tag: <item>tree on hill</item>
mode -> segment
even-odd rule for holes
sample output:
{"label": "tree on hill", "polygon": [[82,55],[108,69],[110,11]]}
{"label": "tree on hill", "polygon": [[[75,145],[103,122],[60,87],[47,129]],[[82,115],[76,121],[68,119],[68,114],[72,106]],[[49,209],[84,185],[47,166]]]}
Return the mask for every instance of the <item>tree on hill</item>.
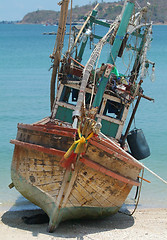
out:
{"label": "tree on hill", "polygon": [[[30,13],[26,14],[25,16],[21,22],[22,23],[44,24],[47,23],[53,24],[57,24],[59,20],[59,12],[46,10],[37,10],[37,11]],[[151,4],[149,8],[150,17],[154,23],[167,23],[167,1],[165,0],[149,0],[150,4]],[[106,3],[106,2],[101,1],[98,8],[98,18],[109,20],[114,20],[118,14],[120,14],[124,1]],[[73,22],[80,21],[81,18],[86,15],[93,9],[97,2],[96,0],[93,4],[89,4],[79,7],[77,4],[73,9]],[[147,1],[139,0],[137,1],[141,7],[145,6],[145,5]],[[67,21],[70,22],[70,12],[69,12]]]}

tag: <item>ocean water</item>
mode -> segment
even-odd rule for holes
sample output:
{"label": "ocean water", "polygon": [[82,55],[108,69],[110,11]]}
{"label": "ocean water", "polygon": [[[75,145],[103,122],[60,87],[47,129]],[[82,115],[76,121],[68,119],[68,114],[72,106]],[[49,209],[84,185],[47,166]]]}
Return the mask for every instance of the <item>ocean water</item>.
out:
{"label": "ocean water", "polygon": [[[50,26],[46,27],[41,25],[8,25],[0,24],[0,208],[9,208],[14,205],[17,209],[24,208],[32,208],[32,204],[27,201],[14,189],[9,190],[8,186],[11,182],[10,175],[10,168],[14,146],[9,143],[10,139],[15,139],[17,130],[17,123],[33,123],[50,114],[50,102],[49,98],[51,71],[48,71],[51,65],[49,55],[52,53],[56,37],[55,35],[43,35],[43,32],[49,32],[58,30],[56,26]],[[153,26],[153,41],[148,55],[150,60],[156,62],[156,80],[153,84],[147,76],[143,84],[144,94],[155,99],[154,103],[142,99],[139,109],[137,113],[135,123],[137,128],[142,128],[151,150],[151,156],[147,159],[140,161],[163,178],[167,180],[167,108],[167,75],[166,71],[167,67],[167,48],[166,44],[167,34],[167,26]],[[143,183],[139,207],[167,207],[167,185],[145,170],[144,177],[152,182],[150,183]],[[135,189],[130,196],[131,199],[135,193]],[[66,36],[66,43],[68,40]],[[132,201],[128,203],[131,205]]]}

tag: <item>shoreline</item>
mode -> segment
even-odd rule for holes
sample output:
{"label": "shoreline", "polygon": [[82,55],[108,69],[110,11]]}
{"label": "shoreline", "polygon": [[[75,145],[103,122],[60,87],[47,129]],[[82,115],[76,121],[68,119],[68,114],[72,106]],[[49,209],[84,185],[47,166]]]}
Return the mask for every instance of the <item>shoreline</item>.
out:
{"label": "shoreline", "polygon": [[[45,25],[45,23],[29,23],[23,22],[23,23],[19,20],[17,21],[0,21],[0,24],[4,24],[9,25],[7,24],[11,25],[9,24],[20,25]],[[157,26],[167,26],[167,22],[162,23],[160,22],[155,22],[157,23],[153,23],[153,27],[154,25]],[[75,26],[79,25],[82,26],[83,24],[83,22],[73,22],[72,25],[77,25]],[[55,26],[55,24],[50,24],[47,26]],[[71,24],[69,23],[65,24],[68,26]],[[57,23],[56,26],[58,26]]]}
{"label": "shoreline", "polygon": [[26,225],[22,220],[22,216],[30,216],[39,213],[39,210],[34,210],[24,211],[18,211],[14,212],[10,211],[4,212],[0,212],[1,219],[0,224],[0,230],[1,240],[11,239],[15,240],[22,239],[34,239],[43,240],[47,238],[49,240],[69,239],[84,240],[96,240],[100,239],[104,240],[117,239],[131,239],[135,240],[142,239],[154,239],[165,240],[167,235],[167,208],[157,208],[155,209],[139,209],[135,212],[133,216],[128,216],[122,213],[118,213],[112,216],[103,219],[91,220],[74,220],[61,223],[55,231],[54,233],[49,233],[46,231],[47,227],[47,224]]}
{"label": "shoreline", "polygon": [[[0,214],[1,212],[10,211],[21,211],[34,210],[41,209],[36,205],[35,205],[31,202],[22,196],[19,192],[16,191],[12,193],[13,198],[11,200],[7,199],[9,200],[2,199],[4,200],[0,201]],[[159,209],[161,208],[166,209],[167,207],[167,202],[164,200],[167,198],[164,198],[166,196],[161,196],[161,202],[160,199],[155,197],[155,195],[145,195],[145,192],[143,191],[140,197],[139,202],[137,206],[137,210],[154,209]],[[121,208],[121,209],[125,210],[126,209],[130,211],[133,211],[134,207],[135,209],[136,202],[134,199],[135,190],[132,190],[125,202]],[[154,199],[152,198],[153,196],[154,198]]]}

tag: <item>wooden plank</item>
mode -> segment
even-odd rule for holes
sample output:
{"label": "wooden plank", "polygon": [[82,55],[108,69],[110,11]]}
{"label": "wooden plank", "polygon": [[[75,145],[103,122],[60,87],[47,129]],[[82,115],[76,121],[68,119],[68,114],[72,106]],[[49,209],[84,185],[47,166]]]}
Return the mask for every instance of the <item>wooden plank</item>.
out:
{"label": "wooden plank", "polygon": [[39,177],[38,175],[37,178],[39,181],[43,181],[43,178],[46,183],[46,181],[51,182],[51,181],[54,182],[63,180],[63,174],[64,176],[63,171],[61,174],[57,174],[55,175],[51,173],[51,174],[49,177],[47,173],[43,173],[43,176]]}
{"label": "wooden plank", "polygon": [[54,155],[61,157],[65,155],[64,154],[67,152],[59,150],[52,148],[48,148],[38,145],[24,142],[16,140],[10,140],[10,143],[14,144],[18,146],[22,146],[22,147],[38,151],[49,154]]}
{"label": "wooden plank", "polygon": [[[88,170],[86,166],[83,165],[83,167],[80,172],[78,176],[77,183],[76,181],[77,185],[79,183],[89,194],[93,196],[94,199],[102,205],[105,203],[103,202],[107,202],[108,205],[111,205],[109,201],[108,200],[108,196],[110,195],[104,196],[104,193],[106,192],[99,192],[104,188],[99,188],[98,185],[99,183],[103,183],[103,187],[105,187],[105,182],[104,177],[103,175],[101,179],[98,173],[93,170],[89,169],[88,176],[87,178],[85,175],[86,171]],[[107,187],[110,183],[107,178]],[[94,183],[94,186],[91,185]],[[106,196],[106,200],[105,198]]]}
{"label": "wooden plank", "polygon": [[[68,202],[66,204],[66,208],[70,208],[69,209],[74,207],[74,206],[71,202],[69,198],[68,197]],[[72,196],[71,195],[71,197],[72,197]],[[75,204],[75,206],[76,206],[76,205]]]}
{"label": "wooden plank", "polygon": [[54,102],[53,109],[52,107],[51,119],[53,120],[55,117],[58,107],[57,103],[59,102],[62,92],[62,91],[64,87],[63,83],[62,85],[61,83],[58,87],[55,101]]}
{"label": "wooden plank", "polygon": [[63,176],[61,175],[57,176],[46,176],[42,178],[36,177],[35,175],[36,180],[36,184],[38,185],[42,185],[40,186],[53,183],[62,182],[63,178]]}
{"label": "wooden plank", "polygon": [[41,124],[39,125],[44,125],[48,123],[50,121],[50,117],[46,117],[32,124],[34,125],[35,124],[39,124],[37,125]]}
{"label": "wooden plank", "polygon": [[31,131],[24,129],[20,129],[18,130],[17,139],[15,139],[20,141],[43,146],[47,148],[51,148],[56,149],[62,151],[67,151],[74,141],[74,135],[73,138],[70,138],[66,136],[61,136],[52,134],[48,134],[43,132]]}
{"label": "wooden plank", "polygon": [[[92,194],[98,193],[100,197],[102,195],[104,200],[108,200],[108,199],[111,195],[111,194],[107,188],[111,183],[112,182],[107,181],[107,183],[105,182],[104,177],[100,178],[100,176],[95,174],[94,173],[93,169],[92,171],[89,171],[88,176],[87,178],[85,175],[83,170],[81,174],[80,175],[78,181],[83,187],[87,189],[88,193],[89,191],[91,195]],[[93,181],[92,176],[94,176],[94,180]],[[105,191],[103,190],[106,189]],[[86,171],[86,168],[85,169]]]}
{"label": "wooden plank", "polygon": [[93,189],[91,185],[91,188],[89,188],[87,187],[88,183],[87,185],[85,180],[85,182],[83,181],[81,181],[81,177],[79,181],[77,181],[77,185],[79,184],[87,193],[88,194],[92,196],[92,199],[93,197],[96,201],[97,202],[98,202],[100,206],[110,206],[111,204],[111,203],[108,199],[107,197],[105,200],[104,195],[103,193],[103,195],[99,193],[99,190],[98,192],[97,187],[95,191],[95,186]]}
{"label": "wooden plank", "polygon": [[18,124],[18,128],[20,129],[24,129],[33,131],[37,131],[47,133],[53,134],[61,136],[65,136],[73,138],[76,131],[74,128],[72,132],[70,129],[71,128],[67,128],[59,127],[55,125],[55,128],[53,129],[49,128],[49,125],[34,125],[22,124]]}
{"label": "wooden plank", "polygon": [[[79,206],[85,205],[83,204],[87,201],[84,196],[83,197],[79,191],[78,193],[78,190],[74,188],[73,188],[71,192],[79,204]],[[70,199],[71,201],[71,198]]]}
{"label": "wooden plank", "polygon": [[[79,181],[82,185],[82,186],[86,188],[88,192],[89,191],[92,194],[96,193],[97,191],[100,196],[103,196],[104,199],[108,199],[109,198],[111,194],[107,191],[104,191],[105,187],[106,186],[103,186],[99,187],[99,185],[92,181],[90,183],[89,179],[87,178],[84,177],[86,176],[82,176],[82,179],[81,177]],[[87,182],[89,181],[89,185]],[[108,186],[107,184],[107,186],[106,189]]]}
{"label": "wooden plank", "polygon": [[99,114],[97,114],[96,117],[100,119],[103,119],[109,122],[115,123],[120,125],[124,123],[120,120],[114,118]]}
{"label": "wooden plank", "polygon": [[[104,94],[103,97],[112,101],[116,102],[121,103],[121,99],[117,97],[112,96],[108,94]],[[63,85],[65,86],[79,90],[80,88],[80,86],[76,84],[67,84]],[[90,93],[91,94],[92,93],[92,89],[88,88],[86,88],[85,91],[86,93]]]}
{"label": "wooden plank", "polygon": [[[85,168],[82,169],[82,173],[79,175],[78,180],[82,185],[84,187],[90,192],[92,191],[92,195],[95,192],[101,195],[106,200],[111,201],[109,202],[116,205],[114,206],[121,206],[123,203],[132,187],[131,185],[122,183],[107,176],[105,178],[104,175],[96,172],[95,173],[93,169],[91,170],[90,168],[89,171],[85,165]],[[121,196],[118,198],[116,198],[116,203],[114,203],[115,199],[115,195],[116,196],[119,195]],[[105,206],[111,206],[111,204],[107,205]]]}
{"label": "wooden plank", "polygon": [[36,186],[44,191],[49,193],[50,192],[54,190],[54,191],[60,189],[62,182],[61,180],[60,182],[52,183],[41,185],[34,185]]}
{"label": "wooden plank", "polygon": [[58,170],[57,166],[53,166],[52,168],[52,166],[42,165],[30,165],[29,171],[40,172],[49,172],[53,175],[54,172],[57,172],[57,168]]}
{"label": "wooden plank", "polygon": [[103,145],[101,141],[98,142],[91,139],[90,138],[89,143],[94,146],[100,151],[102,150],[103,151],[111,155],[111,156],[113,155],[123,161],[130,164],[131,164],[131,161],[134,166],[138,166],[138,164],[133,164],[133,161],[132,161],[128,158],[122,154],[121,153],[123,152],[119,151],[112,146],[112,144],[111,144],[107,146],[106,147],[104,143]]}
{"label": "wooden plank", "polygon": [[128,155],[126,155],[126,153],[120,150],[122,149],[118,148],[110,143],[110,144],[107,142],[103,140],[100,141],[100,138],[99,141],[96,141],[95,138],[89,140],[90,144],[91,144],[97,147],[97,148],[102,150],[112,155],[114,153],[119,158],[123,161],[128,163],[139,168],[140,169],[142,169],[141,165],[134,161],[132,160],[134,159],[130,159]]}
{"label": "wooden plank", "polygon": [[78,130],[71,127],[72,126],[68,127],[60,126],[56,124],[55,123],[53,119],[52,122],[48,122],[47,124],[43,125],[35,123],[33,124],[28,124],[18,123],[17,127],[21,129],[26,129],[33,130],[37,129],[37,132],[39,129],[39,131],[43,129],[45,129],[49,131],[54,130],[62,131],[65,132],[69,132],[74,133]]}
{"label": "wooden plank", "polygon": [[50,173],[53,177],[55,173],[58,174],[56,173],[60,171],[58,170],[57,166],[53,166],[52,168],[52,166],[40,165],[32,165],[32,163],[29,167],[29,171],[34,172],[43,172],[43,175],[45,171],[46,172],[49,174]]}
{"label": "wooden plank", "polygon": [[55,160],[54,158],[54,162],[53,159],[48,159],[44,158],[46,159],[32,158],[27,158],[29,159],[29,163],[33,165],[38,165],[49,166],[54,167],[60,170],[60,169],[61,168],[59,163],[56,158]]}
{"label": "wooden plank", "polygon": [[65,172],[61,187],[61,188],[58,195],[56,202],[56,205],[58,209],[59,207],[60,206],[63,199],[63,194],[65,189],[67,185],[68,180],[70,175],[70,171],[68,168]]}
{"label": "wooden plank", "polygon": [[63,107],[70,109],[75,110],[75,105],[73,105],[69,103],[61,102],[57,102],[57,105]]}
{"label": "wooden plank", "polygon": [[101,206],[102,208],[103,204],[101,203],[100,203],[99,199],[96,198],[94,193],[91,193],[87,191],[87,188],[83,187],[80,182],[77,182],[76,186],[75,184],[75,187],[79,193],[83,195],[82,196],[86,199],[86,201],[83,206],[94,206],[99,207]]}
{"label": "wooden plank", "polygon": [[112,155],[106,152],[101,150],[94,146],[90,145],[88,147],[85,155],[83,156],[85,157],[97,163],[98,163],[104,167],[125,177],[135,180],[136,180],[138,175],[140,171],[137,167],[127,163],[121,160],[121,159],[114,155],[114,152]]}
{"label": "wooden plank", "polygon": [[135,186],[139,186],[141,184],[137,181],[135,181],[131,179],[127,178],[124,177],[119,174],[116,173],[108,169],[107,169],[101,165],[92,161],[89,159],[85,157],[83,157],[79,160],[83,163],[91,168],[92,168],[97,171],[114,178],[115,179],[116,179],[125,183],[130,184]]}
{"label": "wooden plank", "polygon": [[47,192],[47,193],[56,199],[60,190],[60,188],[56,189],[55,189]]}
{"label": "wooden plank", "polygon": [[70,205],[71,203],[73,207],[76,206],[81,206],[81,204],[80,203],[74,195],[73,192],[71,192],[69,198],[68,199],[68,203],[67,201],[66,208],[70,201]]}
{"label": "wooden plank", "polygon": [[66,191],[63,202],[62,203],[62,208],[65,207],[66,204],[69,196],[71,192],[75,181],[79,170],[81,165],[80,161],[79,163],[78,161],[79,157],[77,157],[77,163],[76,163],[74,171],[72,171],[72,175]]}
{"label": "wooden plank", "polygon": [[48,172],[40,171],[42,172],[31,171],[31,173],[28,169],[30,176],[31,174],[36,176],[36,178],[40,181],[42,181],[43,178],[45,182],[47,178],[50,179],[54,179],[52,180],[59,179],[63,178],[64,171],[63,171],[53,174],[53,172]]}
{"label": "wooden plank", "polygon": [[126,106],[124,109],[123,114],[121,119],[122,123],[122,124],[119,125],[118,130],[116,135],[116,139],[120,139],[121,137],[121,136],[125,123],[129,110],[129,106]]}

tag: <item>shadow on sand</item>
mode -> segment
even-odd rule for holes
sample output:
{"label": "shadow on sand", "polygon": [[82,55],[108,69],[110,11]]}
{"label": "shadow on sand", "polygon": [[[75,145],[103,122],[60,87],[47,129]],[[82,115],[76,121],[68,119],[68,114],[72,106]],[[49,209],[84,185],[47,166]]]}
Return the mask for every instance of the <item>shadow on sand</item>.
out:
{"label": "shadow on sand", "polygon": [[[22,217],[29,217],[34,215],[43,213],[43,211],[39,209],[35,210],[14,211],[10,211],[10,210],[3,214],[2,218],[2,222],[10,227],[28,231],[32,232],[33,237],[34,236],[38,236],[39,233],[45,234],[47,236],[59,237],[68,238],[77,238],[75,239],[80,240],[84,239],[84,236],[88,234],[101,233],[99,232],[111,231],[114,229],[126,229],[134,225],[134,218],[131,216],[126,215],[121,213],[118,213],[112,216],[101,219],[87,219],[73,220],[67,221],[60,223],[58,227],[55,231],[54,233],[48,233],[46,229],[48,224],[47,223],[41,224],[28,225],[23,222]],[[128,211],[127,209],[126,212]]]}

